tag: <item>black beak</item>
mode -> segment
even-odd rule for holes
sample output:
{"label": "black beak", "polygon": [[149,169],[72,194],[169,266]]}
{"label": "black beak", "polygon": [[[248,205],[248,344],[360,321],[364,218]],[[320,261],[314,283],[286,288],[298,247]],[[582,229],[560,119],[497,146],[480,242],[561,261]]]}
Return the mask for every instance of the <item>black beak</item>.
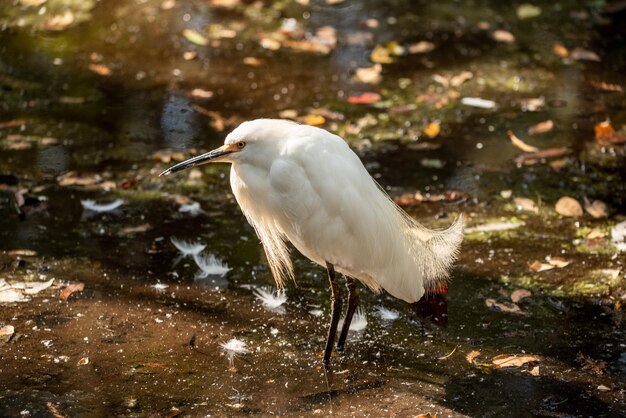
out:
{"label": "black beak", "polygon": [[201,155],[194,157],[182,162],[177,164],[161,173],[159,176],[169,175],[171,173],[183,170],[192,167],[200,165],[205,164],[219,157],[232,153],[233,151],[224,146],[221,147]]}

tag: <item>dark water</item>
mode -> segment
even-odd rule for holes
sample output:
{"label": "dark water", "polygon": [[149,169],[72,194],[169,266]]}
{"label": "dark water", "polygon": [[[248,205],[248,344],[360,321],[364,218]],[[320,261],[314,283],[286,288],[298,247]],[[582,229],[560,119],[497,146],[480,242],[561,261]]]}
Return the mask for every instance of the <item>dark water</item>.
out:
{"label": "dark water", "polygon": [[[53,278],[58,282],[84,282],[86,290],[61,303],[55,290],[43,291],[30,302],[0,306],[0,325],[14,325],[16,334],[9,343],[0,343],[0,411],[7,416],[51,416],[55,411],[70,416],[341,415],[371,416],[625,416],[624,257],[606,239],[594,248],[583,239],[593,227],[608,233],[625,216],[626,194],[623,146],[601,148],[594,139],[594,126],[608,117],[617,131],[626,125],[623,92],[609,90],[608,85],[624,86],[624,14],[602,14],[604,2],[538,2],[540,15],[522,20],[516,13],[521,3],[477,2],[348,1],[335,5],[291,2],[237,3],[231,8],[200,1],[101,1],[85,14],[73,2],[48,2],[46,10],[9,3],[0,6],[0,174],[0,251],[0,278],[13,281]],[[468,236],[450,286],[448,327],[442,329],[418,322],[403,303],[365,291],[361,300],[369,322],[365,331],[351,334],[345,354],[336,358],[329,374],[320,367],[330,305],[324,272],[294,252],[298,284],[289,283],[284,314],[264,309],[251,288],[274,285],[260,246],[229,191],[227,166],[210,166],[193,176],[156,177],[169,164],[152,157],[159,150],[183,151],[185,157],[213,148],[242,120],[280,116],[287,109],[304,116],[323,110],[325,128],[344,136],[359,153],[373,176],[396,197],[406,192],[437,193],[455,189],[467,193],[463,201],[422,203],[408,211],[430,226],[445,226],[460,212],[468,214],[470,227],[497,221],[524,221],[524,227],[501,233]],[[263,48],[258,41],[295,22],[310,33],[329,25],[337,30],[337,46],[328,54]],[[372,48],[392,42],[407,46],[420,41],[433,42],[437,47],[429,53],[401,55],[382,67],[382,82],[371,86],[352,79],[355,69],[369,66]],[[231,269],[224,277],[194,278],[197,268],[191,258],[178,259],[171,237],[201,242]],[[545,162],[519,166],[512,160],[522,152],[509,143],[507,130],[541,149],[567,147],[563,167],[557,170]],[[552,206],[563,195],[602,200],[610,207],[608,219],[559,217]],[[494,355],[526,353],[538,357],[538,377],[526,367],[498,369],[491,366]],[[488,298],[503,302],[517,289],[529,289],[533,294],[518,303],[521,314],[494,311],[485,305]],[[41,30],[41,20],[58,10],[72,10],[75,23],[60,31]],[[534,273],[527,265],[548,255],[561,255],[573,263],[556,271]],[[235,359],[232,369],[219,346],[233,337],[246,342],[250,352]],[[553,53],[554,43],[594,52],[601,61],[562,58]],[[85,198],[105,204],[121,198],[124,204],[111,212],[95,213],[82,208]],[[536,201],[538,213],[518,211],[501,190]],[[19,189],[43,202],[24,209],[21,221],[13,201]],[[368,91],[381,93],[381,103],[353,106],[346,98]],[[446,87],[432,79],[435,74],[448,78],[469,70],[473,78],[458,86]],[[494,110],[461,105],[461,97],[479,97],[497,102]],[[528,136],[527,127],[550,118],[556,127],[543,135]],[[400,312],[400,319],[388,323],[375,317],[379,305]],[[183,197],[199,203],[203,211],[195,216],[180,210]],[[199,46],[184,37],[184,29],[195,29],[210,41]],[[491,33],[499,28],[515,35],[514,43],[494,42]],[[67,185],[63,179],[99,175],[89,186]],[[440,121],[441,134],[430,140],[422,132],[431,121]],[[524,112],[523,99],[543,98],[543,107]],[[8,255],[16,249],[34,250],[35,257]],[[597,272],[619,269],[617,279],[609,280]],[[212,92],[210,99],[192,95],[193,88]],[[481,353],[472,363],[464,357],[474,350]],[[219,37],[224,29],[234,30],[236,37]],[[376,19],[378,27],[367,27],[366,19]],[[195,334],[195,350],[188,344]]]}

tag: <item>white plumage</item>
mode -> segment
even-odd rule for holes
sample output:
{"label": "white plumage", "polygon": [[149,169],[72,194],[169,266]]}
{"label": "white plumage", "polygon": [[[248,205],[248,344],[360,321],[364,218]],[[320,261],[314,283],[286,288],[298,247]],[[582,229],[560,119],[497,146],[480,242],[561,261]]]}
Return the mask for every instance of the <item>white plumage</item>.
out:
{"label": "white plumage", "polygon": [[392,201],[368,173],[358,157],[341,138],[322,129],[281,120],[262,119],[243,123],[226,138],[225,144],[235,144],[244,140],[247,144],[239,159],[233,161],[230,179],[233,192],[246,217],[255,229],[264,246],[271,269],[279,287],[283,286],[286,278],[293,278],[293,268],[285,242],[289,241],[305,256],[323,266],[328,262],[334,265],[337,271],[357,279],[374,291],[385,290],[392,295],[409,303],[419,301],[427,288],[436,288],[439,281],[445,280],[462,238],[463,223],[461,217],[446,231],[429,230],[410,217]]}
{"label": "white plumage", "polygon": [[445,231],[430,230],[417,222],[396,205],[368,173],[358,157],[341,138],[321,129],[283,120],[259,119],[242,124],[228,135],[222,147],[178,164],[162,173],[166,174],[209,162],[228,162],[232,164],[230,181],[233,192],[243,212],[262,242],[274,277],[279,288],[283,287],[287,279],[294,279],[294,272],[287,244],[287,240],[305,256],[328,269],[331,288],[331,324],[324,354],[324,364],[329,363],[342,304],[341,295],[335,280],[335,270],[347,276],[349,303],[337,348],[342,350],[360,295],[353,279],[358,280],[374,291],[384,290],[396,297],[410,303],[418,302],[427,291],[436,291],[448,277],[448,272],[456,257],[463,233],[463,222],[461,216]]}

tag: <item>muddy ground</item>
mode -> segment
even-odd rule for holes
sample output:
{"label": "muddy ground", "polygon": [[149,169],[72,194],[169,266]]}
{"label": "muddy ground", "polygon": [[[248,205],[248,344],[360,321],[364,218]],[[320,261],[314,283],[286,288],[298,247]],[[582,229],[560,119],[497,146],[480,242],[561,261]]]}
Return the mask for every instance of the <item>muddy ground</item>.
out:
{"label": "muddy ground", "polygon": [[[352,1],[130,1],[11,0],[0,7],[0,298],[0,391],[0,416],[319,416],[626,417],[625,258],[618,232],[626,217],[624,72],[626,19],[620,1],[502,2]],[[227,166],[212,166],[160,179],[157,174],[180,160],[216,147],[241,120],[278,116],[320,126],[346,138],[373,176],[409,213],[430,227],[443,227],[463,213],[469,229],[450,283],[448,325],[440,328],[413,316],[405,303],[364,290],[361,298],[368,326],[351,334],[344,354],[335,356],[329,371],[320,366],[330,306],[325,272],[292,250],[297,279],[286,288],[287,301],[276,310],[265,307],[254,291],[274,284],[259,243],[230,193]],[[201,276],[194,257],[180,255],[171,238],[204,244],[213,266],[228,272]],[[245,343],[248,351],[229,361],[222,345],[234,338]],[[396,312],[398,319],[381,319],[380,307]],[[571,197],[577,204],[557,205],[562,197]],[[48,282],[38,290],[20,288]]]}

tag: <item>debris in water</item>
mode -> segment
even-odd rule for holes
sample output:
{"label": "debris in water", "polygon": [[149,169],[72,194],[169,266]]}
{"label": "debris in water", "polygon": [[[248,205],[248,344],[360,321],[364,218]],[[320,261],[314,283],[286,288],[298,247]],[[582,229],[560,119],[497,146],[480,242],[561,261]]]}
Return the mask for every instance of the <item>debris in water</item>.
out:
{"label": "debris in water", "polygon": [[474,97],[465,97],[461,99],[461,103],[468,106],[476,107],[486,109],[492,109],[496,107],[496,102],[490,100]]}
{"label": "debris in water", "polygon": [[240,355],[247,354],[249,351],[246,345],[246,343],[240,340],[234,338],[225,343],[220,343],[220,345],[224,352],[225,352],[229,362],[230,368],[234,367],[234,359]]}
{"label": "debris in water", "polygon": [[617,250],[621,252],[626,251],[626,221],[622,221],[624,222],[619,223],[612,228],[611,233],[611,237],[612,243],[617,249]]}
{"label": "debris in water", "polygon": [[525,364],[532,364],[536,363],[540,361],[536,356],[530,355],[520,355],[518,356],[514,355],[500,354],[502,355],[495,356],[492,360],[493,365],[497,368],[518,367],[522,366]]}
{"label": "debris in water", "polygon": [[206,245],[202,244],[184,240],[180,240],[174,237],[171,237],[170,240],[172,244],[176,247],[183,256],[196,256],[202,252],[206,247]]}
{"label": "debris in water", "polygon": [[480,232],[495,232],[502,231],[519,228],[524,225],[524,223],[516,222],[497,222],[495,223],[490,223],[467,228],[464,231],[464,233],[468,234]]}
{"label": "debris in water", "polygon": [[116,209],[121,206],[125,202],[121,199],[117,199],[111,203],[103,204],[99,204],[94,201],[95,200],[87,199],[85,200],[81,200],[81,203],[84,209],[96,212],[107,212],[112,211]]}
{"label": "debris in water", "polygon": [[568,217],[581,217],[583,214],[583,210],[580,204],[577,200],[573,198],[568,196],[564,196],[559,199],[555,205],[556,212],[563,216]]}
{"label": "debris in water", "polygon": [[260,287],[253,291],[254,295],[262,302],[263,306],[271,310],[276,310],[282,306],[287,300],[287,297],[284,290],[280,289],[275,291],[273,291],[271,287]]}
{"label": "debris in water", "polygon": [[59,296],[61,300],[65,301],[69,300],[68,299],[73,293],[78,292],[82,292],[84,289],[84,283],[80,282],[76,283],[72,283],[68,285],[62,290],[60,291]]}
{"label": "debris in water", "polygon": [[212,254],[194,254],[193,258],[200,270],[195,278],[207,278],[209,275],[222,276],[232,269],[230,269],[227,264],[218,259]]}
{"label": "debris in water", "polygon": [[399,318],[400,314],[397,311],[388,309],[382,306],[378,306],[380,307],[377,307],[376,314],[381,320],[386,321],[393,321]]}
{"label": "debris in water", "polygon": [[0,342],[1,342],[5,343],[10,341],[13,336],[15,332],[15,330],[14,326],[10,325],[5,325],[7,326],[0,327]]}
{"label": "debris in water", "polygon": [[[351,331],[359,332],[364,330],[368,324],[367,318],[364,310],[360,306],[355,312],[351,321],[349,329]],[[341,328],[343,324],[344,319],[342,319],[337,327]]]}
{"label": "debris in water", "polygon": [[192,201],[188,204],[184,204],[179,207],[179,212],[184,213],[188,213],[192,216],[196,216],[204,212],[201,207],[199,203],[194,201]]}

